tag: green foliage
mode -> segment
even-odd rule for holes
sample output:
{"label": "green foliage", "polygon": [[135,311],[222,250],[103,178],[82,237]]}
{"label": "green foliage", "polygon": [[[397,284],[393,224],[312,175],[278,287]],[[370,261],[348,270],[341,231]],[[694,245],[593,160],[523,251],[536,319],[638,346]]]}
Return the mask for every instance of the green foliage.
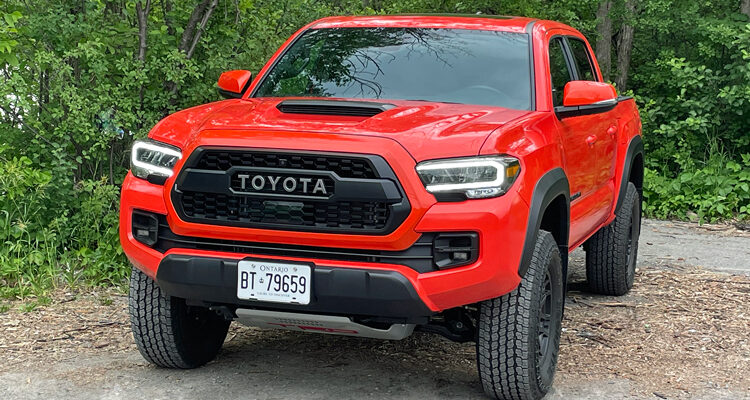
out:
{"label": "green foliage", "polygon": [[17,67],[19,63],[18,59],[14,53],[14,49],[19,43],[13,38],[18,32],[16,24],[22,15],[19,11],[10,12],[4,12],[0,11],[0,66],[7,64],[13,67]]}
{"label": "green foliage", "polygon": [[645,211],[649,214],[661,218],[684,218],[693,214],[697,220],[710,222],[735,217],[737,212],[743,216],[750,215],[750,154],[744,154],[741,163],[729,160],[721,156],[714,156],[704,165],[679,174],[673,179],[648,168],[646,172],[644,193]]}
{"label": "green foliage", "polygon": [[[134,139],[145,137],[153,125],[170,112],[219,99],[214,84],[222,70],[249,69],[257,72],[289,35],[313,19],[336,14],[415,13],[477,13],[526,16],[557,20],[570,24],[595,41],[599,0],[526,1],[442,0],[219,0],[191,53],[180,45],[191,15],[202,0],[153,0],[146,19],[145,54],[139,58],[139,22],[136,10],[145,8],[146,0],[123,0],[62,2],[47,0],[6,0],[0,3],[0,242],[0,297],[40,296],[58,285],[120,285],[129,271],[117,237],[119,187],[128,167],[128,150]],[[663,218],[686,218],[694,213],[703,219],[750,218],[748,186],[750,136],[750,25],[735,1],[691,2],[672,0],[639,0],[637,15],[627,14],[623,0],[613,0],[611,15],[615,31],[626,21],[636,26],[629,82],[641,109],[647,154],[646,213]]]}

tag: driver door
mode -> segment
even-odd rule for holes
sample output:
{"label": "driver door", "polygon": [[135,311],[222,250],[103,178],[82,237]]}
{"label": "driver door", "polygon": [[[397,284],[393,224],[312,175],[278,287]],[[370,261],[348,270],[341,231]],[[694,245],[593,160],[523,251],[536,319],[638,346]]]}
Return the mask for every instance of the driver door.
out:
{"label": "driver door", "polygon": [[[606,219],[612,200],[611,196],[606,196],[606,182],[603,182],[598,154],[603,141],[602,134],[606,134],[609,127],[609,113],[576,116],[557,120],[558,130],[561,134],[565,171],[569,181],[571,201],[570,218],[570,243],[575,244],[580,242]],[[597,80],[592,70],[579,72],[565,36],[554,36],[549,43],[549,60],[553,103],[555,107],[563,105],[564,85],[573,80]]]}

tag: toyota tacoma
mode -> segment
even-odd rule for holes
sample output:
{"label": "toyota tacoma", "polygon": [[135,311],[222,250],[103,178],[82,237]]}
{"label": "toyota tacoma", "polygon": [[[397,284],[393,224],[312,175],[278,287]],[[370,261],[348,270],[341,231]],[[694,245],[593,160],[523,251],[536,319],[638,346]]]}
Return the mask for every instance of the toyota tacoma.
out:
{"label": "toyota tacoma", "polygon": [[131,168],[121,190],[120,243],[133,266],[129,304],[134,340],[145,359],[164,368],[196,368],[217,357],[232,320],[255,327],[399,340],[417,331],[439,334],[454,341],[475,342],[480,381],[489,397],[541,399],[551,386],[559,349],[569,253],[581,245],[585,251],[587,283],[593,293],[624,295],[633,285],[641,217],[643,154],[640,119],[633,98],[618,95],[614,87],[604,82],[590,45],[580,32],[561,23],[518,17],[411,15],[324,18],[302,28],[283,44],[256,76],[245,70],[226,71],[218,80],[219,92],[228,99],[169,114],[132,147]]}

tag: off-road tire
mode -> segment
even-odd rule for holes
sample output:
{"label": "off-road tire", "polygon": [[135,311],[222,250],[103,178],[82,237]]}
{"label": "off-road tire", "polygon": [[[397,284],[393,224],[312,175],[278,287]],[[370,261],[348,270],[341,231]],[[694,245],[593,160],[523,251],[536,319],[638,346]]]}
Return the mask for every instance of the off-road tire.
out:
{"label": "off-road tire", "polygon": [[199,367],[214,359],[223,345],[230,322],[207,308],[187,306],[184,300],[166,295],[153,280],[138,269],[133,268],[130,281],[129,308],[132,332],[139,351],[146,360],[160,367],[187,369]]}
{"label": "off-road tire", "polygon": [[641,204],[638,192],[634,184],[629,182],[620,209],[613,222],[597,231],[586,243],[586,270],[588,287],[591,292],[606,295],[620,296],[629,292],[633,285],[635,273],[641,222]]}
{"label": "off-road tire", "polygon": [[561,258],[558,247],[552,235],[540,229],[529,268],[518,287],[509,294],[480,303],[479,312],[477,347],[477,362],[479,375],[485,391],[490,397],[500,399],[541,399],[552,386],[559,348],[564,295]]}

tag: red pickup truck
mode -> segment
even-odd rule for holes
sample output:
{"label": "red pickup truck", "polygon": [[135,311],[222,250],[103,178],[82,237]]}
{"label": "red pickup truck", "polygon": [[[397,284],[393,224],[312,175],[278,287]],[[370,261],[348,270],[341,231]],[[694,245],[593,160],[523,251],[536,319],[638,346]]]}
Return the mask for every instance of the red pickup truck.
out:
{"label": "red pickup truck", "polygon": [[643,156],[640,119],[634,101],[603,81],[591,48],[581,32],[560,23],[527,18],[475,16],[384,16],[324,18],[302,28],[281,47],[254,79],[248,70],[222,73],[218,85],[226,100],[191,108],[166,117],[132,148],[131,169],[122,187],[120,231],[122,246],[133,265],[130,293],[130,311],[134,338],[145,359],[162,367],[195,368],[217,356],[232,320],[253,326],[400,340],[416,330],[440,334],[452,340],[476,342],[479,376],[488,395],[498,398],[542,398],[552,383],[558,355],[569,252],[582,245],[585,251],[588,283],[593,292],[620,296],[632,288],[640,227]]}

